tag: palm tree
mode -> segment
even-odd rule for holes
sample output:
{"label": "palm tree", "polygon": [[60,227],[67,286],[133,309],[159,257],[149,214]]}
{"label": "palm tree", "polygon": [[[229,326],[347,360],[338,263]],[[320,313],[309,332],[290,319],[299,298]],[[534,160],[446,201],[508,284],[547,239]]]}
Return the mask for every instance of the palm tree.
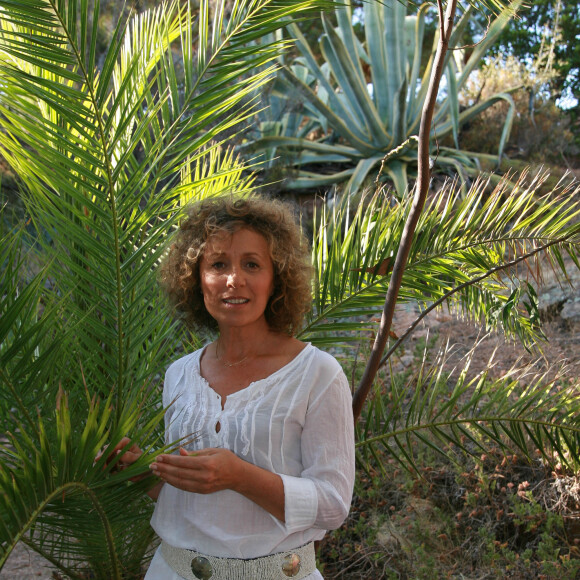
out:
{"label": "palm tree", "polygon": [[[577,396],[577,382],[572,386],[531,376],[514,369],[499,381],[491,381],[485,372],[471,381],[466,380],[469,359],[453,381],[442,372],[445,353],[431,367],[425,363],[407,380],[388,371],[390,358],[429,312],[447,303],[467,319],[484,324],[488,331],[502,331],[507,337],[520,340],[526,349],[541,348],[542,334],[536,290],[544,266],[548,263],[566,284],[568,255],[575,267],[580,267],[580,216],[579,185],[560,186],[542,197],[537,194],[547,176],[523,174],[514,183],[504,180],[488,195],[485,180],[474,183],[464,198],[457,183],[449,183],[431,197],[420,216],[405,267],[398,304],[416,303],[421,312],[401,337],[390,333],[388,349],[381,355],[379,374],[373,378],[370,395],[357,426],[360,465],[383,470],[386,456],[394,458],[406,469],[416,470],[420,464],[415,451],[427,447],[449,458],[460,452],[477,455],[494,447],[536,459],[539,453],[549,464],[559,462],[577,471],[580,446],[580,406]],[[404,235],[405,224],[414,202],[410,199],[401,201],[380,191],[353,207],[348,197],[319,217],[313,244],[313,260],[317,274],[313,311],[300,337],[336,351],[356,387],[377,332],[377,318],[392,280],[393,263]]]}
{"label": "palm tree", "polygon": [[[168,317],[159,298],[153,273],[182,206],[191,196],[213,195],[234,182],[237,190],[252,186],[225,145],[227,134],[254,111],[250,96],[270,78],[283,43],[255,44],[311,7],[322,8],[318,0],[242,0],[215,3],[202,0],[194,13],[189,5],[174,1],[117,23],[101,64],[97,63],[99,0],[32,0],[21,3],[0,0],[0,152],[23,180],[25,206],[36,233],[31,245],[25,232],[8,231],[2,236],[3,260],[0,303],[1,373],[0,433],[8,434],[0,452],[0,568],[21,538],[71,578],[138,578],[152,538],[148,523],[152,507],[142,499],[149,478],[130,485],[126,479],[147,470],[142,464],[121,475],[94,458],[104,443],[115,444],[129,432],[150,450],[164,448],[160,440],[162,414],[159,387],[161,371],[186,338]],[[23,269],[32,253],[36,254],[37,273],[28,279]]]}

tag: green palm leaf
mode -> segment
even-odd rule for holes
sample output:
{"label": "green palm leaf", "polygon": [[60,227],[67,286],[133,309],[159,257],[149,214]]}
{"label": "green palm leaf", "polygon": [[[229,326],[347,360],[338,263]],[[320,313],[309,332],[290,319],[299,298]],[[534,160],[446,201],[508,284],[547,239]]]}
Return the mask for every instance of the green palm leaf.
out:
{"label": "green palm leaf", "polygon": [[[463,198],[455,185],[448,185],[430,200],[419,220],[401,286],[400,303],[417,302],[422,312],[406,333],[394,341],[382,360],[383,366],[426,314],[446,302],[459,308],[465,317],[485,324],[489,330],[502,330],[508,337],[517,337],[529,348],[542,337],[535,289],[542,266],[547,263],[566,280],[566,253],[577,267],[580,242],[578,186],[557,188],[541,198],[536,193],[546,176],[531,179],[523,173],[513,187],[504,181],[488,196],[483,182],[476,182]],[[362,421],[358,426],[358,445],[361,464],[370,469],[382,466],[385,454],[393,457],[407,469],[417,469],[418,453],[426,447],[452,458],[454,453],[477,454],[494,446],[531,457],[539,451],[547,461],[561,461],[576,470],[580,437],[577,403],[571,392],[540,377],[524,383],[515,369],[500,381],[490,382],[485,374],[467,383],[467,366],[453,384],[443,373],[444,353],[430,369],[424,365],[406,382],[393,374],[377,378]],[[315,289],[315,308],[301,336],[319,345],[333,347],[349,366],[365,353],[365,343],[373,336],[389,282],[391,261],[396,253],[411,202],[397,202],[378,193],[355,204],[350,196],[327,211],[318,221],[320,228],[314,237],[313,260],[317,274]]]}
{"label": "green palm leaf", "polygon": [[[174,1],[117,24],[100,66],[96,63],[99,2],[36,0],[18,3],[0,0],[0,151],[25,183],[24,199],[37,233],[36,243],[47,268],[23,290],[18,268],[22,261],[13,256],[0,290],[2,312],[11,312],[0,321],[2,369],[0,377],[2,431],[11,434],[1,452],[0,501],[0,568],[19,538],[28,543],[71,577],[123,578],[138,577],[152,537],[148,524],[151,508],[141,499],[148,482],[128,483],[127,478],[147,470],[146,465],[162,447],[160,385],[164,368],[188,340],[166,313],[155,282],[155,271],[184,202],[229,189],[251,190],[251,180],[243,177],[241,164],[221,146],[226,130],[232,130],[253,111],[252,94],[269,80],[284,42],[257,43],[311,7],[322,8],[323,1],[242,0],[214,6],[203,0],[195,13]],[[148,451],[141,463],[129,471],[112,475],[93,459],[105,441],[113,445],[129,433]],[[11,410],[12,405],[22,411],[17,422]]]}
{"label": "green palm leaf", "polygon": [[499,380],[489,380],[487,370],[470,380],[466,379],[473,350],[465,357],[466,361],[454,380],[441,373],[449,351],[440,352],[436,363],[428,368],[426,362],[406,384],[394,376],[382,382],[382,391],[378,385],[359,428],[360,436],[358,446],[359,459],[368,468],[381,469],[386,456],[395,458],[406,470],[418,469],[419,455],[427,448],[452,459],[461,453],[476,456],[498,447],[505,453],[518,453],[532,460],[540,456],[549,464],[560,462],[575,471],[578,467],[578,451],[580,447],[580,428],[577,397],[557,381],[547,381],[545,376],[532,373],[532,368],[514,367]]}
{"label": "green palm leaf", "polygon": [[[528,284],[529,272],[539,271],[541,256],[559,266],[562,277],[566,274],[562,253],[566,251],[577,263],[580,227],[576,221],[580,207],[573,201],[574,189],[555,190],[539,200],[535,194],[543,179],[527,180],[525,173],[516,182],[515,188],[510,193],[507,181],[497,186],[492,195],[484,199],[484,182],[475,183],[464,199],[460,199],[456,187],[447,186],[431,199],[420,218],[406,268],[400,298],[401,302],[416,301],[425,309],[431,309],[445,301],[456,304],[467,318],[485,323],[489,329],[501,329],[509,336],[517,336],[529,346],[540,336],[537,318],[537,300],[533,287]],[[303,336],[314,342],[329,343],[328,333],[340,319],[344,334],[339,341],[349,345],[359,339],[358,331],[373,332],[375,322],[368,316],[381,311],[389,278],[389,262],[396,253],[412,200],[400,203],[376,194],[370,199],[362,201],[353,212],[347,199],[319,219],[319,228],[313,241],[313,259],[317,273],[315,288],[315,309],[303,331]]]}
{"label": "green palm leaf", "polygon": [[[105,443],[116,444],[128,429],[148,445],[162,449],[156,436],[152,436],[164,416],[161,409],[145,424],[138,428],[138,407],[134,407],[130,416],[126,414],[115,428],[110,401],[102,406],[93,398],[82,431],[74,436],[73,420],[66,395],[62,394],[56,404],[54,425],[49,425],[39,417],[35,433],[31,433],[28,425],[16,424],[19,434],[8,432],[8,441],[0,450],[0,483],[2,490],[0,502],[2,550],[0,557],[0,568],[18,541],[23,540],[72,578],[83,578],[88,566],[100,577],[115,578],[140,577],[142,562],[154,535],[142,524],[151,516],[151,507],[143,498],[144,492],[153,482],[151,477],[136,484],[126,485],[127,478],[147,471],[147,464],[153,456],[146,456],[129,471],[109,476],[110,468],[104,469],[104,457],[96,463],[92,460]],[[131,546],[126,539],[132,533],[138,533]],[[2,372],[3,384],[8,381]]]}

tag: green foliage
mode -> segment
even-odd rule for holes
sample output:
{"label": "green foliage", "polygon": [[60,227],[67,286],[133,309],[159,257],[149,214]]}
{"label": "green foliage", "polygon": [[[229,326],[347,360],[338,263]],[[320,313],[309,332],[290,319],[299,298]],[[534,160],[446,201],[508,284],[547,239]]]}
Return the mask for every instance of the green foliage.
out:
{"label": "green foliage", "polygon": [[[0,378],[3,394],[0,410],[0,427],[6,435],[0,448],[0,537],[2,541],[0,569],[19,539],[28,542],[48,559],[64,568],[71,577],[81,577],[75,570],[89,565],[104,577],[120,577],[122,564],[125,577],[139,577],[142,561],[151,541],[151,534],[141,529],[152,511],[143,502],[143,491],[150,481],[127,487],[125,474],[107,477],[110,470],[104,468],[104,458],[94,464],[94,458],[104,443],[117,443],[126,432],[133,432],[145,442],[157,442],[155,426],[162,420],[162,410],[152,414],[148,423],[138,427],[138,406],[126,408],[120,421],[115,421],[110,397],[104,402],[94,395],[87,403],[87,414],[71,409],[69,397],[60,389],[55,401],[51,387],[66,376],[59,367],[67,353],[73,350],[72,334],[60,328],[59,319],[62,309],[47,305],[41,313],[37,307],[41,294],[44,271],[33,277],[23,289],[19,290],[26,255],[22,229],[8,232],[0,241],[6,259],[2,269],[0,309]],[[131,469],[133,476],[146,470],[142,462]],[[127,534],[137,533],[138,541],[126,544]],[[120,503],[130,511],[126,518],[119,508]],[[75,426],[81,415],[84,423]]]}
{"label": "green foliage", "polygon": [[395,381],[385,394],[376,394],[369,408],[358,445],[366,462],[374,463],[380,450],[389,454],[407,469],[416,469],[422,462],[415,449],[418,441],[438,454],[452,456],[459,452],[474,455],[488,451],[491,446],[502,449],[506,453],[517,453],[531,459],[539,452],[547,463],[563,462],[572,470],[578,469],[578,447],[580,443],[580,425],[577,419],[579,410],[574,395],[570,390],[554,383],[546,383],[543,377],[528,377],[524,380],[524,372],[513,369],[500,380],[489,382],[485,373],[470,380],[466,380],[468,365],[454,382],[442,381],[438,372],[444,361],[439,359],[437,369],[429,369],[423,364],[415,378],[401,387]]}
{"label": "green foliage", "polygon": [[[68,577],[137,578],[150,545],[149,506],[141,497],[151,481],[129,482],[129,478],[148,471],[144,461],[121,473],[94,456],[106,441],[113,445],[128,433],[141,443],[150,459],[161,450],[160,378],[164,367],[186,339],[163,310],[153,276],[182,205],[193,197],[219,193],[230,187],[245,191],[252,188],[234,157],[222,148],[225,133],[253,115],[252,96],[269,82],[283,43],[258,42],[289,22],[295,14],[319,2],[241,1],[212,8],[203,0],[197,20],[179,3],[164,4],[118,25],[98,67],[98,2],[37,0],[20,3],[0,0],[0,150],[26,188],[24,199],[35,232],[33,243],[23,243],[24,230],[2,232],[0,311],[0,433],[7,434],[0,447],[0,567],[20,538],[48,558]],[[509,268],[509,263],[545,252],[562,271],[564,250],[577,261],[578,227],[571,224],[577,210],[563,192],[554,192],[536,204],[535,186],[521,180],[509,196],[502,186],[487,200],[480,183],[458,204],[456,190],[443,190],[424,214],[411,253],[402,296],[429,308],[438,300],[459,299],[466,312],[527,341],[538,337],[535,294]],[[370,317],[380,310],[388,281],[388,261],[396,252],[410,204],[376,197],[351,213],[347,201],[324,214],[318,223],[312,256],[318,272],[314,313],[301,336],[323,346],[350,346],[376,323]],[[491,418],[478,416],[479,406],[500,396],[485,384],[457,410],[452,407],[464,393],[464,381],[447,394],[443,383],[424,374],[423,388],[413,395],[405,383],[399,383],[393,400],[409,405],[391,410],[374,398],[359,448],[373,454],[395,436],[393,455],[402,461],[416,459],[405,445],[413,436],[444,452],[437,437],[461,439],[465,432],[480,446],[479,436],[506,435],[514,447],[523,449],[526,436],[536,445],[549,443],[555,453],[578,449],[574,415],[562,416],[564,396],[530,387],[524,398],[533,408],[507,400]],[[549,422],[537,421],[536,410],[550,410]],[[445,403],[439,410],[431,402],[440,395]],[[33,261],[35,273],[24,270]]]}
{"label": "green foliage", "polygon": [[[574,198],[577,189],[566,188],[554,190],[540,199],[536,198],[537,189],[543,183],[542,175],[529,181],[524,173],[510,192],[507,181],[497,186],[491,195],[485,194],[485,182],[475,182],[463,200],[456,185],[448,184],[429,200],[419,221],[409,256],[399,300],[403,303],[413,300],[427,310],[445,301],[459,305],[464,316],[485,323],[487,328],[501,329],[509,336],[516,336],[529,345],[540,336],[535,290],[527,282],[527,270],[517,268],[518,263],[526,262],[532,272],[540,267],[539,257],[546,256],[565,273],[563,253],[568,253],[578,265],[577,251],[580,233],[580,227],[575,221],[580,208]],[[373,332],[375,321],[368,317],[382,308],[390,271],[412,202],[408,199],[400,202],[379,193],[356,204],[347,197],[320,216],[313,240],[313,261],[318,276],[314,289],[314,310],[300,336],[322,345],[337,343],[351,344],[359,339],[358,332]]]}
{"label": "green foliage", "polygon": [[550,472],[543,463],[518,455],[505,454],[489,439],[486,444],[487,453],[480,455],[456,453],[452,463],[421,441],[416,441],[413,447],[420,460],[414,473],[402,468],[387,449],[377,451],[376,470],[369,465],[367,475],[360,469],[349,520],[339,529],[327,535],[322,544],[319,556],[326,576],[345,579],[428,578],[470,577],[486,575],[490,577],[544,577],[555,580],[576,578],[580,565],[572,540],[574,532],[562,516],[568,502],[574,510],[577,477],[565,477],[563,471]]}
{"label": "green foliage", "polygon": [[494,54],[511,54],[523,60],[544,59],[544,66],[557,74],[548,84],[554,98],[562,96],[576,97],[580,92],[580,49],[576,41],[580,32],[580,15],[574,3],[563,1],[537,0],[526,5],[519,15],[519,18],[503,31],[492,50]]}
{"label": "green foliage", "polygon": [[[346,181],[345,191],[356,193],[370,175],[385,172],[394,183],[399,196],[404,194],[417,163],[417,139],[423,107],[426,98],[438,41],[436,34],[427,66],[422,70],[421,60],[425,29],[425,16],[431,5],[423,4],[415,14],[407,14],[406,2],[387,4],[366,1],[363,5],[364,43],[356,36],[350,4],[338,6],[335,10],[336,26],[323,14],[324,33],[319,40],[323,63],[319,64],[310,46],[298,27],[294,24],[288,27],[300,54],[291,65],[283,67],[274,84],[265,95],[269,107],[258,123],[260,134],[243,145],[243,151],[262,153],[255,158],[271,166],[276,155],[280,157],[279,162],[290,170],[284,189],[313,189]],[[509,106],[498,148],[500,159],[510,131],[514,109],[511,95],[501,91],[460,111],[458,96],[470,74],[480,63],[483,55],[507,24],[512,13],[521,3],[517,0],[493,20],[485,37],[463,62],[459,56],[462,36],[472,16],[472,9],[468,8],[456,24],[445,63],[446,77],[446,95],[440,100],[432,125],[433,156],[441,168],[453,170],[463,176],[475,169],[477,162],[469,153],[460,150],[458,140],[460,126],[474,118],[498,101],[505,101]],[[456,146],[435,153],[436,142],[450,135]]]}
{"label": "green foliage", "polygon": [[[455,187],[448,186],[431,198],[420,219],[408,259],[400,295],[401,302],[414,301],[424,310],[406,334],[394,340],[383,361],[384,364],[423,316],[444,302],[459,308],[464,316],[522,341],[529,349],[541,338],[536,292],[527,275],[541,269],[540,256],[547,260],[565,276],[564,252],[578,265],[579,237],[577,188],[553,191],[540,199],[535,195],[542,179],[528,181],[523,175],[510,190],[505,182],[487,198],[484,183],[476,183],[463,199]],[[449,452],[448,443],[467,453],[481,453],[486,441],[528,455],[530,447],[538,450],[551,462],[553,455],[575,467],[580,443],[577,402],[568,391],[545,385],[540,378],[523,386],[517,374],[507,374],[501,382],[490,384],[484,375],[469,382],[462,374],[452,386],[441,373],[441,360],[434,371],[423,368],[414,381],[391,380],[388,394],[372,396],[358,435],[358,444],[365,461],[373,463],[381,450],[391,455],[407,469],[415,469],[422,462],[414,451],[417,440],[444,455]],[[320,219],[313,243],[313,259],[318,275],[314,288],[314,310],[300,337],[321,346],[339,348],[350,358],[364,358],[364,345],[373,335],[389,281],[390,261],[396,253],[412,200],[400,202],[377,195],[351,209],[349,196]],[[517,390],[518,398],[507,396]],[[356,376],[356,369],[346,375]]]}
{"label": "green foliage", "polygon": [[[506,145],[506,152],[512,159],[506,164],[515,168],[514,157],[525,159],[526,163],[561,164],[562,160],[575,155],[578,150],[574,143],[573,127],[571,117],[556,106],[552,98],[542,87],[554,78],[554,72],[542,70],[545,63],[529,63],[510,56],[501,55],[494,58],[488,58],[483,66],[472,74],[460,97],[461,106],[484,99],[500,90],[505,90],[509,87],[520,87],[512,95],[516,111],[509,139]],[[501,102],[483,112],[463,129],[460,136],[460,141],[463,148],[485,154],[495,153],[503,128],[503,121],[508,111],[507,103]],[[480,161],[485,164],[485,156],[479,156]],[[451,144],[449,137],[446,144]]]}
{"label": "green foliage", "polygon": [[[188,339],[168,317],[155,282],[155,270],[183,205],[193,197],[216,195],[225,189],[250,190],[251,180],[242,177],[240,163],[222,147],[225,133],[254,112],[250,96],[270,79],[282,42],[256,48],[252,43],[311,7],[321,8],[322,2],[240,1],[216,7],[204,0],[197,9],[197,17],[179,2],[168,2],[128,19],[120,19],[104,52],[97,32],[100,2],[32,0],[26,3],[0,2],[0,154],[9,162],[23,184],[23,198],[35,232],[32,242],[21,243],[23,234],[3,230],[0,300],[0,432],[7,435],[0,448],[0,568],[20,538],[46,557],[70,578],[138,578],[151,541],[150,509],[142,494],[151,481],[130,482],[163,447],[160,381],[164,367]],[[106,441],[113,445],[129,433],[149,455],[131,469],[116,474],[114,463],[104,470],[104,458],[94,464],[96,454]],[[34,262],[36,274],[25,271]]]}

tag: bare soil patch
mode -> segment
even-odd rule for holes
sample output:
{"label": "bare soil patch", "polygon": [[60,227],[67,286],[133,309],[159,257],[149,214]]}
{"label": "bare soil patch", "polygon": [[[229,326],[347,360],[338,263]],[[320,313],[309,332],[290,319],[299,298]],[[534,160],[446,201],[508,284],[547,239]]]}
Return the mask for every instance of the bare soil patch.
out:
{"label": "bare soil patch", "polygon": [[11,554],[7,562],[0,573],[0,580],[50,580],[53,578],[52,573],[53,569],[47,561],[31,549],[21,542],[19,543]]}

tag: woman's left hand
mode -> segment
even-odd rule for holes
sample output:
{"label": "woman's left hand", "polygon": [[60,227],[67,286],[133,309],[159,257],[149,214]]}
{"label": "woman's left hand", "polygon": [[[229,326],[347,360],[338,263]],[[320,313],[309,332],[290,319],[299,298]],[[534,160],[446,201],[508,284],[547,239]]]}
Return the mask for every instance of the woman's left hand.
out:
{"label": "woman's left hand", "polygon": [[227,449],[211,448],[193,452],[189,452],[181,448],[178,455],[159,455],[151,466],[153,473],[169,484],[184,491],[206,494],[227,489],[236,489],[242,469],[241,464],[242,460],[233,453]]}
{"label": "woman's left hand", "polygon": [[283,481],[279,475],[245,461],[227,449],[209,448],[189,453],[181,447],[178,455],[160,455],[151,466],[152,471],[165,482],[182,490],[202,494],[208,494],[227,489],[240,493],[282,521],[285,521],[285,501]]}

